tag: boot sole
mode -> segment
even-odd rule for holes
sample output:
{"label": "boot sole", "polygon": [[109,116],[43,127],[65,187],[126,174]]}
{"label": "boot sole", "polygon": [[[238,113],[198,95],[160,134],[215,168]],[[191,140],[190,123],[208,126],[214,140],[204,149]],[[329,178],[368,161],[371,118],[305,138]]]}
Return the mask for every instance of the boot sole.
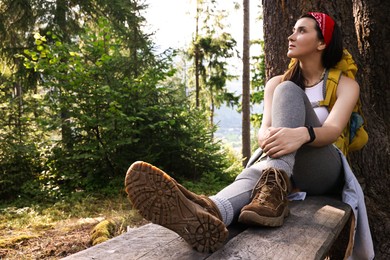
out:
{"label": "boot sole", "polygon": [[213,252],[222,246],[228,236],[228,232],[223,222],[209,213],[200,206],[186,198],[176,185],[174,180],[164,172],[157,168],[145,162],[136,162],[130,166],[126,174],[125,183],[126,191],[131,202],[134,208],[138,210],[143,217],[151,222],[165,227],[177,233],[189,244],[199,252]]}
{"label": "boot sole", "polygon": [[245,224],[272,227],[277,227],[282,226],[284,222],[284,218],[286,218],[289,214],[289,210],[287,205],[280,217],[272,217],[262,216],[253,211],[245,210],[240,213],[239,219],[238,221]]}

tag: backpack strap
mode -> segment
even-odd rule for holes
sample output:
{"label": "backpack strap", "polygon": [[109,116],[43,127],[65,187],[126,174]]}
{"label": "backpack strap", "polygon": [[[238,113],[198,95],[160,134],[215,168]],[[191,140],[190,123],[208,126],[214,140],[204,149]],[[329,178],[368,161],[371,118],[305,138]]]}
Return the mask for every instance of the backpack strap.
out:
{"label": "backpack strap", "polygon": [[[355,106],[350,120],[340,136],[336,141],[335,144],[343,153],[345,155],[352,151],[359,150],[367,143],[368,139],[367,133],[362,126],[366,125],[361,108],[361,102],[359,98]],[[334,105],[336,101],[337,97],[337,88],[341,75],[346,75],[346,76],[354,78],[354,74],[348,74],[337,68],[330,68],[326,73],[324,79],[323,89],[324,93],[324,100],[319,102],[319,106],[326,106],[329,112],[330,112]],[[358,136],[358,139],[353,137]]]}
{"label": "backpack strap", "polygon": [[319,104],[321,106],[325,106],[329,109],[327,110],[330,111],[335,103],[337,98],[336,95],[338,83],[340,78],[342,74],[342,72],[340,69],[332,68],[326,72],[324,79],[323,87],[324,99],[325,100],[320,101]]}
{"label": "backpack strap", "polygon": [[336,95],[338,83],[342,74],[350,78],[354,79],[357,72],[357,66],[352,56],[347,49],[343,49],[342,59],[339,61],[335,67],[328,70],[324,78],[324,95],[325,99],[319,102],[319,106],[326,106],[330,112],[336,100]]}

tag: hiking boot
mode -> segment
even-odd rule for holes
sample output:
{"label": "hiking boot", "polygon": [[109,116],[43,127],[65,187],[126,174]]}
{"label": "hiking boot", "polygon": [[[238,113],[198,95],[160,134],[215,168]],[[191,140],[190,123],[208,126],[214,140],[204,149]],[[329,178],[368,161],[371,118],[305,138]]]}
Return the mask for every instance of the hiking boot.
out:
{"label": "hiking boot", "polygon": [[252,194],[253,196],[251,203],[243,207],[239,217],[239,221],[246,224],[266,226],[274,227],[283,225],[284,218],[288,216],[289,212],[287,195],[291,188],[290,180],[286,173],[280,170],[273,168],[269,168],[264,170]]}
{"label": "hiking boot", "polygon": [[205,196],[199,196],[187,190],[163,171],[145,162],[134,162],[126,173],[125,184],[127,194],[135,209],[137,209],[144,218],[154,223],[165,227],[177,233],[189,244],[199,252],[213,252],[220,248],[224,243],[228,236],[228,231],[221,219],[220,213],[217,207],[210,199]]}
{"label": "hiking boot", "polygon": [[206,211],[215,217],[222,221],[222,216],[218,208],[212,200],[208,197],[204,195],[198,195],[188,190],[173,179],[172,180],[187,199],[188,199],[204,208]]}

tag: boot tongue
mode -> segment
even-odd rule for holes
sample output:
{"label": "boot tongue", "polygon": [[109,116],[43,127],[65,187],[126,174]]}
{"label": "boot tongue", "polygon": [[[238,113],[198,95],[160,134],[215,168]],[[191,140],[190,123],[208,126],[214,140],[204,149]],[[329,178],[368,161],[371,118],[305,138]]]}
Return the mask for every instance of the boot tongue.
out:
{"label": "boot tongue", "polygon": [[278,183],[277,179],[276,174],[275,172],[269,172],[265,174],[267,175],[262,176],[260,182],[260,183],[257,194],[256,195],[256,199],[260,201],[261,203],[269,199],[267,198],[273,195],[271,194],[275,192],[279,192],[282,190],[281,183]]}
{"label": "boot tongue", "polygon": [[267,184],[263,185],[258,192],[256,198],[258,200],[261,202],[265,202],[271,194],[273,189],[274,189],[275,185],[270,186],[268,182]]}
{"label": "boot tongue", "polygon": [[264,179],[264,183],[260,185],[262,185],[262,191],[263,189],[269,191],[270,191],[274,188],[278,186],[276,175],[276,173],[272,172],[271,172],[266,175]]}
{"label": "boot tongue", "polygon": [[278,173],[274,172],[270,172],[268,176],[266,185],[271,187],[274,188],[275,186],[282,190],[283,190],[287,189],[285,188],[286,184],[281,174],[277,176]]}

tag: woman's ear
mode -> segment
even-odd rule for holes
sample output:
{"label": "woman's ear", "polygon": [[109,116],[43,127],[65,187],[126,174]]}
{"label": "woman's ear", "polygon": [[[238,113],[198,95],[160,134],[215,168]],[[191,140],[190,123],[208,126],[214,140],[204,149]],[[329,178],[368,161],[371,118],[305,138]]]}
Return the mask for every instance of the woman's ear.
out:
{"label": "woman's ear", "polygon": [[326,45],[324,41],[319,41],[317,49],[321,51],[325,49],[326,47]]}

